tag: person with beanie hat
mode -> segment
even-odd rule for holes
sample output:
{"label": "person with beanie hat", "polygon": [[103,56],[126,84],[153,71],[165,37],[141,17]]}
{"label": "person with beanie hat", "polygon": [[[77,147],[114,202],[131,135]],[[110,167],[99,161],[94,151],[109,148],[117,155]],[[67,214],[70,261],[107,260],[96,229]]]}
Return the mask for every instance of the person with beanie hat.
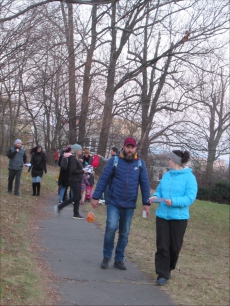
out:
{"label": "person with beanie hat", "polygon": [[14,146],[15,145],[19,144],[18,143],[22,144],[22,141],[19,139],[15,140]]}
{"label": "person with beanie hat", "polygon": [[71,189],[71,198],[66,200],[63,202],[59,204],[54,206],[54,211],[56,215],[59,215],[60,211],[65,207],[73,202],[74,202],[73,214],[73,218],[76,219],[85,219],[80,215],[79,210],[80,203],[81,197],[81,184],[83,176],[83,174],[87,172],[83,170],[83,166],[81,162],[78,158],[81,153],[82,155],[82,148],[79,144],[75,144],[71,146],[71,150],[72,156],[68,157],[69,161],[69,185]]}
{"label": "person with beanie hat", "polygon": [[84,155],[79,159],[82,161],[83,165],[83,167],[86,167],[87,165],[91,165],[93,160],[93,158],[90,154],[90,151],[87,149],[84,150]]}
{"label": "person with beanie hat", "polygon": [[46,156],[41,146],[39,145],[38,145],[30,150],[31,158],[31,162],[30,160],[31,165],[28,170],[29,173],[31,170],[32,179],[32,184],[33,196],[40,196],[40,186],[41,179],[43,175],[43,170],[46,174],[47,173],[46,160]]}
{"label": "person with beanie hat", "polygon": [[23,166],[23,164],[27,163],[27,157],[25,151],[21,148],[22,144],[22,140],[18,139],[14,141],[14,146],[9,149],[7,153],[8,159],[9,157],[9,164],[8,168],[9,172],[8,183],[8,193],[11,194],[13,186],[13,182],[15,178],[14,195],[19,196],[19,191],[21,174]]}
{"label": "person with beanie hat", "polygon": [[81,145],[77,144],[75,144],[71,146],[72,149],[75,154],[76,154],[77,151],[81,150],[82,153],[82,149]]}

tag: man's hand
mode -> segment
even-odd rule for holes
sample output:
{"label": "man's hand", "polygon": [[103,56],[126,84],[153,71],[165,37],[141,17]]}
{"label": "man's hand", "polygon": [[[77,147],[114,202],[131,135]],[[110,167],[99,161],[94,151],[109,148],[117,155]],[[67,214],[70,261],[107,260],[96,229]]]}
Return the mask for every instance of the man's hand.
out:
{"label": "man's hand", "polygon": [[98,207],[99,205],[99,200],[91,199],[91,204],[94,209]]}
{"label": "man's hand", "polygon": [[146,211],[146,217],[148,217],[150,213],[150,206],[146,205],[143,205],[142,210],[142,211]]}
{"label": "man's hand", "polygon": [[16,152],[19,152],[19,149],[17,147]]}

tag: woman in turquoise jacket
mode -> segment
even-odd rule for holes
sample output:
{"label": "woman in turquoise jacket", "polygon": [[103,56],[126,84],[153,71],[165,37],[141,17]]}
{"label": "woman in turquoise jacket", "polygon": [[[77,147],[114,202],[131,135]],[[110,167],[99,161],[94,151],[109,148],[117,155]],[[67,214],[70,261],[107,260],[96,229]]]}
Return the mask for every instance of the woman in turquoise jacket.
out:
{"label": "woman in turquoise jacket", "polygon": [[184,167],[184,164],[188,162],[190,156],[188,151],[183,152],[179,150],[176,150],[169,153],[169,159],[168,161],[170,170],[166,173],[164,175],[160,182],[160,183],[150,199],[151,204],[158,201],[159,205],[156,211],[156,243],[157,251],[155,255],[155,268],[158,275],[157,281],[157,285],[166,285],[167,280],[171,278],[171,270],[175,269],[181,248],[189,217],[189,206],[192,205],[196,198],[197,192],[197,184],[196,179],[192,172],[192,168]]}

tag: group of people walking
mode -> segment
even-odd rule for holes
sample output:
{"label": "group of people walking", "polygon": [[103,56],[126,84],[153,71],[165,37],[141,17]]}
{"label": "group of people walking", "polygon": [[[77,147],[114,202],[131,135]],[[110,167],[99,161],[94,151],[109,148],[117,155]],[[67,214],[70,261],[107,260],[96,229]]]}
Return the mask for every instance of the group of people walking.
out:
{"label": "group of people walking", "polygon": [[[150,184],[146,164],[137,154],[137,144],[135,138],[129,137],[125,139],[123,147],[119,152],[115,146],[111,150],[111,156],[108,160],[104,160],[105,166],[92,195],[91,204],[93,208],[97,208],[105,192],[105,201],[107,214],[103,248],[103,259],[101,263],[101,269],[107,269],[113,253],[115,234],[118,229],[118,240],[115,248],[114,267],[121,270],[127,270],[124,261],[124,254],[136,205],[139,187],[142,195],[142,209],[148,218],[150,211],[150,206],[159,203],[156,212],[156,238],[155,269],[158,276],[156,284],[163,287],[171,277],[171,271],[175,269],[181,248],[189,217],[189,208],[196,199],[197,191],[197,183],[191,168],[185,166],[190,158],[189,151],[174,150],[168,154],[168,165],[169,171],[165,173],[155,191],[150,198]],[[62,157],[68,158],[68,169],[65,173],[61,169],[59,178],[60,192],[60,203],[53,208],[57,216],[65,206],[73,203],[73,219],[83,219],[79,212],[79,206],[83,203],[87,186],[93,186],[94,182],[89,182],[86,175],[93,160],[87,148],[82,156],[82,147],[78,144],[66,146],[57,162],[60,166]],[[16,176],[14,195],[19,195],[19,189],[20,177],[23,165],[27,161],[25,153],[21,146],[21,142],[18,138],[15,142],[14,147],[9,150],[8,155],[10,160],[9,165],[8,194],[12,192],[12,182]],[[31,150],[31,164],[33,183],[33,195],[40,195],[40,182],[43,172],[46,172],[46,161],[40,145]],[[69,198],[64,200],[64,194],[69,186],[71,190]]]}

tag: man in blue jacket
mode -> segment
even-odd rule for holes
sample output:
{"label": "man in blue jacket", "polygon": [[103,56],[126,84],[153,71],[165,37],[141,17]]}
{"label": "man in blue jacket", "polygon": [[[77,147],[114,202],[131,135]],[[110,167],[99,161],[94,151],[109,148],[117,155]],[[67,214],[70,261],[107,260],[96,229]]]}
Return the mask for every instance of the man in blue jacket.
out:
{"label": "man in blue jacket", "polygon": [[146,211],[146,215],[149,216],[149,201],[150,187],[148,175],[144,160],[140,160],[136,152],[137,148],[136,139],[129,137],[124,141],[123,149],[119,153],[119,155],[115,166],[115,157],[110,158],[99,180],[91,200],[92,207],[95,208],[99,205],[99,200],[108,183],[109,185],[109,189],[107,195],[107,213],[106,228],[104,237],[103,256],[103,260],[101,264],[101,269],[107,269],[113,251],[115,234],[118,228],[119,232],[118,240],[115,251],[115,256],[114,267],[121,270],[126,270],[123,260],[124,258],[124,252],[128,242],[128,237],[138,195],[138,189],[140,185],[142,195],[143,211]]}
{"label": "man in blue jacket", "polygon": [[19,191],[21,174],[23,166],[27,161],[27,159],[25,151],[21,148],[22,144],[21,140],[17,139],[16,141],[15,139],[14,147],[10,148],[8,152],[7,151],[7,155],[9,159],[9,164],[8,168],[9,172],[8,183],[8,193],[10,194],[12,191],[12,185],[15,178],[14,195],[19,196]]}

